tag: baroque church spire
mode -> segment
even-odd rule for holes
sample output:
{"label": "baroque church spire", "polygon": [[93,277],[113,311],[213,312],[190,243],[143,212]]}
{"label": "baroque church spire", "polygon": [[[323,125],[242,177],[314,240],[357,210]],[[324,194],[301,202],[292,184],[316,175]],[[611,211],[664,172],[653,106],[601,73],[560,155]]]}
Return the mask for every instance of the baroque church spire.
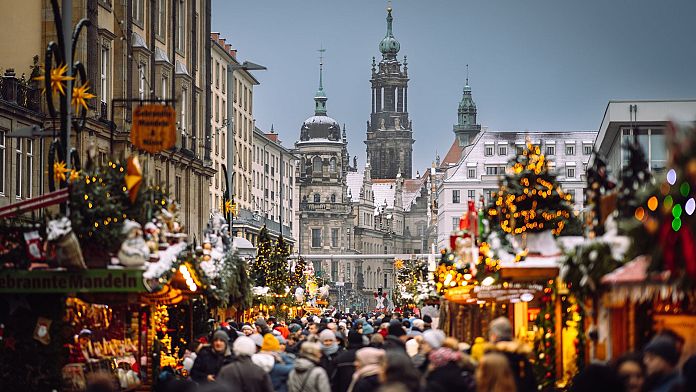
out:
{"label": "baroque church spire", "polygon": [[481,127],[477,122],[477,108],[472,96],[472,90],[469,84],[469,68],[467,63],[466,68],[466,80],[461,99],[458,106],[458,119],[457,124],[454,125],[454,132],[461,146],[469,144],[475,135],[479,132]]}
{"label": "baroque church spire", "polygon": [[326,115],[327,111],[326,106],[327,97],[323,88],[323,54],[327,49],[320,48],[318,51],[320,54],[319,83],[319,87],[315,95],[315,115]]}

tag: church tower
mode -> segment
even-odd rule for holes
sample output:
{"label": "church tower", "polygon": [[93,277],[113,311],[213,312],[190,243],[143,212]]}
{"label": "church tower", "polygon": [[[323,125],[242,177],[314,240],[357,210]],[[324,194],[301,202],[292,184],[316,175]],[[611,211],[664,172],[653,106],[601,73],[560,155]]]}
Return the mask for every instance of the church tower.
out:
{"label": "church tower", "polygon": [[406,178],[412,178],[412,146],[414,142],[407,108],[408,84],[407,61],[404,55],[403,68],[397,57],[401,46],[392,33],[392,9],[390,5],[387,9],[387,33],[378,46],[383,57],[377,65],[374,56],[372,62],[372,107],[370,119],[367,124],[367,158],[370,165],[370,176],[375,179],[396,179],[399,173]]}
{"label": "church tower", "polygon": [[454,125],[453,129],[460,148],[469,145],[480,131],[482,127],[477,122],[476,118],[477,114],[477,109],[472,97],[471,87],[469,86],[468,69],[468,64],[467,67],[467,74],[466,83],[463,90],[463,95],[458,108],[458,123]]}

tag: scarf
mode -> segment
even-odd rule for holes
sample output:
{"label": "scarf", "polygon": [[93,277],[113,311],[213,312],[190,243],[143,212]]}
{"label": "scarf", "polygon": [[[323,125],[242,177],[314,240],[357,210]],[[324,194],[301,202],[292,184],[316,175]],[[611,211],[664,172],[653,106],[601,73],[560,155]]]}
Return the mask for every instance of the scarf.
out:
{"label": "scarf", "polygon": [[339,347],[337,343],[334,343],[330,346],[326,346],[322,344],[321,349],[322,353],[327,357],[334,354],[338,351]]}
{"label": "scarf", "polygon": [[462,357],[461,353],[457,351],[452,350],[448,348],[442,347],[431,352],[428,357],[431,363],[435,368],[440,367],[446,365],[450,362],[458,362]]}
{"label": "scarf", "polygon": [[371,364],[367,365],[364,365],[355,371],[352,377],[351,382],[346,392],[352,392],[353,389],[356,383],[359,379],[379,374],[381,367],[379,364]]}

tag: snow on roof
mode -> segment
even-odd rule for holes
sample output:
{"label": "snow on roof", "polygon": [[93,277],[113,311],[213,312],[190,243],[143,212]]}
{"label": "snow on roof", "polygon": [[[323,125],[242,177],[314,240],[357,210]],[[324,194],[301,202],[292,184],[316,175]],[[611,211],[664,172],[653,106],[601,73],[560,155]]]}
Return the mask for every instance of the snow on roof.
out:
{"label": "snow on roof", "polygon": [[364,175],[364,171],[357,172],[348,172],[346,180],[349,191],[349,195],[352,202],[359,202],[360,198],[360,192],[362,187]]}

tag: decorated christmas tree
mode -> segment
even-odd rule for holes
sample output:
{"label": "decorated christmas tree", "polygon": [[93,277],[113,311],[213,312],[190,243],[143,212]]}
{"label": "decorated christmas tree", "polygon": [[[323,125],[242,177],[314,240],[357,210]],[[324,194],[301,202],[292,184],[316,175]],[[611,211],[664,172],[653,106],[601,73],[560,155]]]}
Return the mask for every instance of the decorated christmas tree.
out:
{"label": "decorated christmas tree", "polygon": [[290,272],[289,285],[290,288],[293,289],[297,287],[301,287],[304,288],[306,281],[304,272],[306,267],[306,263],[303,257],[298,257],[295,261],[293,266]]}
{"label": "decorated christmas tree", "polygon": [[270,288],[270,292],[279,295],[286,294],[286,288],[290,281],[290,277],[288,265],[289,249],[282,235],[278,239],[270,255],[269,264],[269,270],[266,281],[266,285]]}
{"label": "decorated christmas tree", "polygon": [[83,246],[87,248],[95,248],[104,252],[115,252],[119,247],[123,238],[122,230],[125,219],[133,220],[143,225],[150,221],[155,213],[169,205],[166,191],[158,184],[142,187],[143,178],[136,158],[130,158],[127,165],[117,162],[109,162],[107,166],[96,166],[80,171],[75,170],[67,171],[61,169],[55,170],[56,177],[66,177],[70,191],[70,219],[74,230]]}
{"label": "decorated christmas tree", "polygon": [[540,151],[540,147],[528,143],[522,153],[511,160],[509,164],[509,170],[501,180],[499,190],[493,200],[493,204],[488,207],[488,214],[497,229],[507,234],[520,235],[551,230],[554,235],[559,235],[566,225],[572,214],[571,195],[564,192],[557,181],[556,176],[549,171],[548,162],[545,157]]}
{"label": "decorated christmas tree", "polygon": [[270,273],[270,261],[273,250],[273,245],[265,225],[260,231],[257,246],[257,255],[252,265],[251,276],[254,286],[259,287],[268,287],[268,277]]}
{"label": "decorated christmas tree", "polygon": [[640,200],[635,195],[651,180],[651,176],[648,163],[644,152],[637,139],[627,143],[624,147],[625,151],[628,156],[628,161],[623,167],[621,174],[621,184],[619,190],[617,204],[617,210],[620,219],[632,218],[640,204]]}

